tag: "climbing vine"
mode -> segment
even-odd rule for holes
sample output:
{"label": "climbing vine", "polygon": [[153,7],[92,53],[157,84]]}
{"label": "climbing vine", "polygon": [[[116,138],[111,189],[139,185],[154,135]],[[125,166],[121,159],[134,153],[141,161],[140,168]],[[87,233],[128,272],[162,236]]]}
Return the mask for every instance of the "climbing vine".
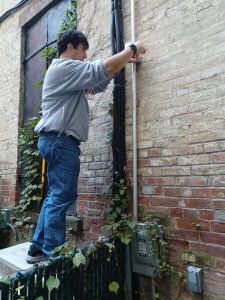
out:
{"label": "climbing vine", "polygon": [[[156,272],[160,278],[163,273],[170,274],[169,276],[173,275],[175,271],[174,267],[168,262],[167,243],[164,237],[164,232],[163,228],[168,225],[169,221],[167,215],[161,212],[157,211],[152,211],[145,214],[144,221],[141,225],[129,219],[128,211],[129,207],[130,198],[127,185],[126,184],[126,180],[122,179],[118,182],[120,183],[115,183],[118,192],[114,195],[106,211],[106,218],[108,224],[104,226],[104,229],[108,231],[112,235],[120,239],[122,243],[128,245],[132,240],[137,232],[140,231],[144,232],[147,238],[146,242],[149,245],[146,244],[146,249],[149,249],[147,255],[153,258],[155,262]],[[159,293],[155,295],[158,300]]]}

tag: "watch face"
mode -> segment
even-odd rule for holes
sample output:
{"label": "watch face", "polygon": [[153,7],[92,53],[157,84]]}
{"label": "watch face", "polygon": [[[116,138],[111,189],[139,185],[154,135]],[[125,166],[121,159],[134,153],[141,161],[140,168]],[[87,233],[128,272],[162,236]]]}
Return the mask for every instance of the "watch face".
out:
{"label": "watch face", "polygon": [[129,47],[133,50],[134,54],[137,52],[137,47],[133,44],[132,43]]}

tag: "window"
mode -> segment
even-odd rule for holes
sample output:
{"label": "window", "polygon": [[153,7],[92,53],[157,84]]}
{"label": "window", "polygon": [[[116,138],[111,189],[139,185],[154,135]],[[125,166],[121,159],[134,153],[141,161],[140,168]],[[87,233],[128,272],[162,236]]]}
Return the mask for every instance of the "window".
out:
{"label": "window", "polygon": [[24,99],[23,118],[25,123],[30,119],[36,115],[40,109],[41,99],[41,88],[34,85],[44,78],[45,71],[48,66],[48,61],[42,57],[42,50],[50,48],[55,46],[56,42],[57,34],[60,29],[61,21],[65,15],[67,8],[71,6],[70,0],[63,0],[53,7],[52,7],[46,12],[37,20],[33,24],[26,28],[25,41],[25,58],[24,62],[25,66],[25,90]]}

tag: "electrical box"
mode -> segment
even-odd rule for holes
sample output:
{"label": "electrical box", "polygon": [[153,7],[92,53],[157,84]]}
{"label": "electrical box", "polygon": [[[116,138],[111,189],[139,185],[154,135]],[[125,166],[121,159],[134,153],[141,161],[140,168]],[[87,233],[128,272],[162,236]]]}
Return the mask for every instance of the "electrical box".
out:
{"label": "electrical box", "polygon": [[203,291],[203,273],[202,268],[197,267],[193,266],[189,266],[187,269],[187,281],[188,289],[191,291],[198,293],[202,293]]}
{"label": "electrical box", "polygon": [[132,268],[133,272],[141,274],[147,276],[154,277],[159,274],[160,270],[157,258],[154,254],[154,245],[155,241],[151,241],[147,236],[146,232],[140,225],[140,230],[136,232],[135,236],[133,238],[131,243],[132,261]]}

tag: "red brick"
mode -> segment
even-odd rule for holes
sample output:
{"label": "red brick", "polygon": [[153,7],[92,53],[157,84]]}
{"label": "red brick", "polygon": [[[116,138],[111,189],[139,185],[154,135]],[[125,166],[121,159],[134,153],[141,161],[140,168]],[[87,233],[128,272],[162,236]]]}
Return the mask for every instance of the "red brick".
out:
{"label": "red brick", "polygon": [[214,267],[224,270],[225,268],[225,259],[217,259],[216,262],[216,266]]}
{"label": "red brick", "polygon": [[155,187],[154,190],[154,194],[159,195],[161,195],[163,191],[162,187],[158,186],[159,187]]}
{"label": "red brick", "polygon": [[174,166],[170,167],[163,167],[159,170],[161,170],[161,174],[164,176],[184,176],[191,175],[191,170],[190,166]]}
{"label": "red brick", "polygon": [[148,152],[149,157],[154,157],[161,156],[161,149],[159,148],[151,148],[153,149],[149,149]]}
{"label": "red brick", "polygon": [[87,208],[88,204],[88,201],[77,201],[78,209],[83,209]]}
{"label": "red brick", "polygon": [[85,235],[86,236],[86,240],[97,240],[98,236],[98,234],[94,233],[87,232]]}
{"label": "red brick", "polygon": [[85,231],[89,231],[90,229],[90,224],[86,223],[84,224],[83,225],[83,230]]}
{"label": "red brick", "polygon": [[92,226],[91,224],[91,232],[97,234],[95,233],[99,234],[101,232],[102,228],[102,226],[101,225],[97,225],[93,224]]}
{"label": "red brick", "polygon": [[137,162],[137,164],[138,168],[142,168],[150,166],[149,165],[149,160],[147,159],[139,159]]}
{"label": "red brick", "polygon": [[173,147],[163,150],[163,154],[168,155],[181,155],[192,154],[203,153],[203,146],[199,144],[197,145],[191,145],[187,146]]}
{"label": "red brick", "polygon": [[205,177],[198,177],[192,176],[194,177],[181,177],[176,178],[176,185],[181,186],[206,186],[207,184],[207,179],[209,178]]}
{"label": "red brick", "polygon": [[127,161],[127,168],[132,168],[133,164],[133,161],[129,159]]}
{"label": "red brick", "polygon": [[213,208],[216,209],[225,209],[225,200],[221,200],[223,199],[219,200],[213,200],[212,205],[213,203]]}
{"label": "red brick", "polygon": [[223,152],[219,153],[215,153],[211,154],[211,159],[213,163],[225,163],[225,153]]}
{"label": "red brick", "polygon": [[210,210],[200,210],[199,213],[199,217],[202,219],[209,220],[213,220],[214,218],[214,211]]}
{"label": "red brick", "polygon": [[[180,228],[188,229],[196,231],[210,231],[210,226],[208,222],[201,221],[197,221],[192,219],[178,219],[176,220],[177,224],[177,227]],[[198,226],[199,224],[199,228]]]}
{"label": "red brick", "polygon": [[87,180],[83,178],[79,178],[78,181],[78,186],[82,185],[82,186],[86,185],[87,181]]}
{"label": "red brick", "polygon": [[146,196],[139,196],[138,199],[138,204],[145,206],[147,206],[147,208],[150,204],[150,198]]}
{"label": "red brick", "polygon": [[186,219],[197,219],[198,217],[198,210],[196,209],[183,209],[183,217]]}
{"label": "red brick", "polygon": [[[138,169],[138,172],[139,176],[147,176],[145,177],[152,176],[156,176],[154,177],[161,176],[162,174],[162,172],[160,168],[151,168],[150,167],[146,168]],[[131,170],[128,171],[131,172]]]}
{"label": "red brick", "polygon": [[[204,289],[204,293],[208,295],[212,294],[214,295],[214,299],[216,299],[216,295],[222,299],[221,296],[221,295],[225,295],[225,278],[223,274],[223,281],[221,281],[215,280],[213,276],[212,275],[211,280],[205,280]],[[221,280],[222,278],[222,273],[221,275]]]}
{"label": "red brick", "polygon": [[225,188],[195,188],[193,191],[193,196],[199,197],[210,198],[225,198]]}
{"label": "red brick", "polygon": [[182,209],[180,208],[170,208],[170,217],[182,217]]}
{"label": "red brick", "polygon": [[94,186],[82,186],[78,187],[78,193],[84,193],[86,194],[91,193],[95,193],[96,191],[96,187]]}
{"label": "red brick", "polygon": [[199,239],[199,233],[192,230],[190,230],[179,228],[181,229],[175,228],[171,228],[168,230],[165,229],[167,239],[173,238],[191,241],[198,241]]}
{"label": "red brick", "polygon": [[189,199],[183,199],[183,202],[186,208],[211,208],[211,201],[206,199],[199,199],[195,198],[191,198]]}
{"label": "red brick", "polygon": [[207,245],[202,243],[196,242],[190,242],[190,249],[191,249],[201,252],[207,253]]}
{"label": "red brick", "polygon": [[87,209],[86,212],[87,212],[87,216],[100,216],[102,214],[102,210],[98,209]]}
{"label": "red brick", "polygon": [[225,233],[225,223],[219,222],[212,222],[211,225],[211,231],[214,232],[218,232]]}
{"label": "red brick", "polygon": [[180,251],[184,251],[189,250],[189,242],[187,241],[172,240],[171,239],[168,247],[171,249],[176,249],[174,250],[178,249]]}
{"label": "red brick", "polygon": [[153,206],[161,206],[172,207],[176,207],[178,204],[178,199],[172,198],[159,198],[153,197],[155,198],[151,198],[151,200],[150,205]]}
{"label": "red brick", "polygon": [[212,256],[212,257],[216,257],[225,258],[225,248],[224,246],[208,244],[196,242],[190,242],[190,248],[202,252],[206,253]]}
{"label": "red brick", "polygon": [[141,181],[143,185],[164,185],[162,186],[167,185],[174,185],[174,178],[170,177],[146,177],[142,178],[142,181]]}
{"label": "red brick", "polygon": [[225,241],[224,234],[220,233],[204,232],[200,232],[200,237],[201,241],[207,243],[212,244],[216,244],[220,245],[225,246]]}
{"label": "red brick", "polygon": [[181,196],[188,197],[192,196],[192,190],[188,188],[179,188],[173,187],[175,188],[164,188],[164,195],[167,196]]}
{"label": "red brick", "polygon": [[105,208],[105,204],[104,202],[94,201],[89,201],[88,203],[88,207],[92,209],[99,209],[103,210]]}

